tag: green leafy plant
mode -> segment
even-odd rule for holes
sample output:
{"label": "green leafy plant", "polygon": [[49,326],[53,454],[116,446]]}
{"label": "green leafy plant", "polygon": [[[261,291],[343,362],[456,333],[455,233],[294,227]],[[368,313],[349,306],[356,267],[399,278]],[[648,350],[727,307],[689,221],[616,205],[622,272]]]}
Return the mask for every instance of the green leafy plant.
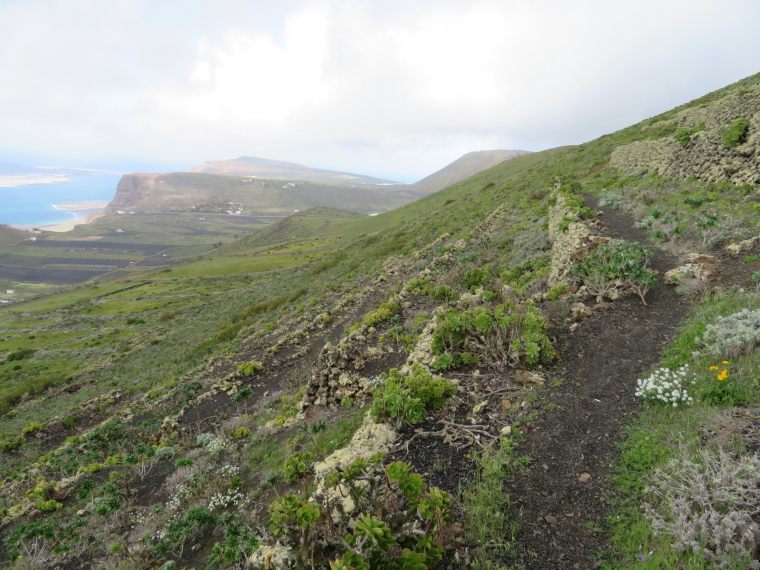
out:
{"label": "green leafy plant", "polygon": [[373,416],[378,420],[391,421],[397,429],[406,423],[411,424],[418,423],[425,418],[425,408],[438,409],[444,405],[446,398],[455,392],[455,386],[448,380],[430,375],[420,364],[414,364],[411,374],[405,376],[398,373],[397,369],[391,369],[384,385],[375,391],[372,409]]}
{"label": "green leafy plant", "polygon": [[315,459],[313,454],[309,452],[296,452],[287,458],[283,467],[283,478],[286,483],[293,484],[301,480],[311,472]]}
{"label": "green leafy plant", "polygon": [[445,311],[438,316],[438,325],[433,334],[432,351],[440,356],[433,363],[434,368],[443,370],[464,364],[483,362],[489,365],[504,368],[520,365],[530,366],[551,361],[555,354],[547,335],[548,321],[532,302],[520,303],[508,301],[492,309],[484,307],[463,311],[451,310]]}
{"label": "green leafy plant", "polygon": [[369,327],[373,327],[381,322],[389,319],[398,312],[399,308],[396,303],[388,302],[381,304],[377,310],[368,312],[364,317],[363,324]]}
{"label": "green leafy plant", "polygon": [[32,422],[22,427],[22,434],[31,434],[39,432],[45,429],[45,425],[39,422]]}
{"label": "green leafy plant", "polygon": [[[328,562],[332,569],[411,569],[425,570],[431,568],[441,559],[444,545],[452,535],[448,527],[451,523],[449,495],[440,489],[428,487],[420,475],[413,472],[407,463],[397,462],[382,467],[382,454],[367,458],[357,458],[344,469],[328,475],[325,485],[345,497],[350,497],[353,505],[350,514],[328,494],[316,496],[316,502],[293,496],[280,497],[270,507],[269,529],[277,540],[294,548],[302,567],[319,567],[321,561]],[[314,540],[318,532],[321,540]]]}
{"label": "green leafy plant", "polygon": [[254,375],[256,373],[264,370],[264,367],[262,363],[257,361],[247,362],[238,364],[237,369],[241,374],[248,376]]}
{"label": "green leafy plant", "polygon": [[656,282],[659,276],[647,267],[651,252],[645,245],[634,242],[622,242],[613,247],[603,244],[598,247],[594,252],[584,257],[582,261],[573,265],[570,273],[580,278],[590,293],[596,296],[598,302],[602,301],[604,297],[619,289],[630,290],[638,294],[642,302],[646,306],[645,295]]}
{"label": "green leafy plant", "polygon": [[745,142],[747,138],[750,122],[748,119],[740,117],[734,120],[723,134],[721,140],[723,144],[726,148],[731,148],[739,146]]}

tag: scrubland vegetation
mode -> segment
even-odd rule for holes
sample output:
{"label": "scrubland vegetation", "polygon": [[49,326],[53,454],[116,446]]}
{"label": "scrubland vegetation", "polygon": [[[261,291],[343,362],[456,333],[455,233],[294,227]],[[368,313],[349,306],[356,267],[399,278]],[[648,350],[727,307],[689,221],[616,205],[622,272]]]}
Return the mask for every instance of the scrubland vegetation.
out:
{"label": "scrubland vegetation", "polygon": [[[758,566],[758,379],[760,375],[760,300],[756,288],[760,243],[742,241],[758,234],[758,185],[661,177],[656,171],[618,170],[607,165],[614,148],[644,140],[673,140],[685,152],[702,133],[720,133],[727,152],[756,139],[757,121],[681,127],[678,113],[757,91],[758,75],[687,105],[587,144],[518,157],[406,206],[370,218],[324,208],[300,213],[189,262],[76,288],[0,310],[0,505],[3,560],[12,568],[217,568],[221,567],[370,569],[505,568],[516,567],[520,519],[510,515],[509,481],[539,466],[521,450],[537,417],[563,412],[542,399],[547,389],[563,385],[559,341],[577,333],[572,323],[579,312],[601,310],[627,294],[646,304],[653,287],[664,287],[664,276],[649,265],[654,254],[714,254],[729,244],[740,248],[722,258],[721,281],[699,279],[704,262],[690,261],[670,285],[690,304],[690,315],[664,347],[657,368],[618,381],[637,391],[641,405],[623,435],[614,475],[605,487],[610,506],[605,520],[587,522],[589,532],[605,537],[596,561],[604,568],[737,568]],[[598,196],[600,208],[626,212],[649,237],[648,244],[589,235],[558,274],[559,243],[591,228],[600,231],[605,217],[586,205],[585,195]],[[552,229],[549,219],[559,203],[565,209]]]}

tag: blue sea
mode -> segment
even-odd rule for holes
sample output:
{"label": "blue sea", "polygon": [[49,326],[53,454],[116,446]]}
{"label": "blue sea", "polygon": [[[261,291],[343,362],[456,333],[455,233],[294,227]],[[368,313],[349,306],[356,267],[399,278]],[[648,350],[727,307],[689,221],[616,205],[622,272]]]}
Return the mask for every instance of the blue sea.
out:
{"label": "blue sea", "polygon": [[70,181],[12,187],[0,187],[0,224],[47,224],[71,220],[73,215],[67,212],[56,210],[51,204],[65,202],[95,200],[109,201],[113,199],[120,176],[119,174],[101,174],[79,173],[70,175]]}

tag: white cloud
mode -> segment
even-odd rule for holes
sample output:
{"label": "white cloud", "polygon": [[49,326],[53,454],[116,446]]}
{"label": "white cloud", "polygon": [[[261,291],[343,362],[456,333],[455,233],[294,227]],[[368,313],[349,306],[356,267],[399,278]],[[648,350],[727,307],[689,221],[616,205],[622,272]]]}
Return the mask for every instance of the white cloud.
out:
{"label": "white cloud", "polygon": [[284,2],[229,0],[220,3],[134,0],[106,3],[95,0],[28,0],[0,4],[0,75],[13,79],[0,92],[0,156],[18,151],[79,159],[117,157],[185,165],[248,154],[391,177],[420,178],[469,151],[487,148],[522,148],[533,150],[587,140],[657,113],[757,71],[755,58],[760,42],[753,30],[760,8],[746,0],[642,0],[634,2],[535,0],[292,0]]}

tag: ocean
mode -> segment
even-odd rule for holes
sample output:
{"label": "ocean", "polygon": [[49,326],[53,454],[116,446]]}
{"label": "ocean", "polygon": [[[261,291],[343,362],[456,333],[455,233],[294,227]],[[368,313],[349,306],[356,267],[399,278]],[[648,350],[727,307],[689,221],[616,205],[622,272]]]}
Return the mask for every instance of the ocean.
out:
{"label": "ocean", "polygon": [[0,187],[0,224],[48,224],[72,220],[73,214],[53,208],[54,203],[95,200],[109,201],[113,199],[120,176],[119,174],[96,174],[79,173],[71,175],[69,181],[40,184],[35,184],[16,187]]}

